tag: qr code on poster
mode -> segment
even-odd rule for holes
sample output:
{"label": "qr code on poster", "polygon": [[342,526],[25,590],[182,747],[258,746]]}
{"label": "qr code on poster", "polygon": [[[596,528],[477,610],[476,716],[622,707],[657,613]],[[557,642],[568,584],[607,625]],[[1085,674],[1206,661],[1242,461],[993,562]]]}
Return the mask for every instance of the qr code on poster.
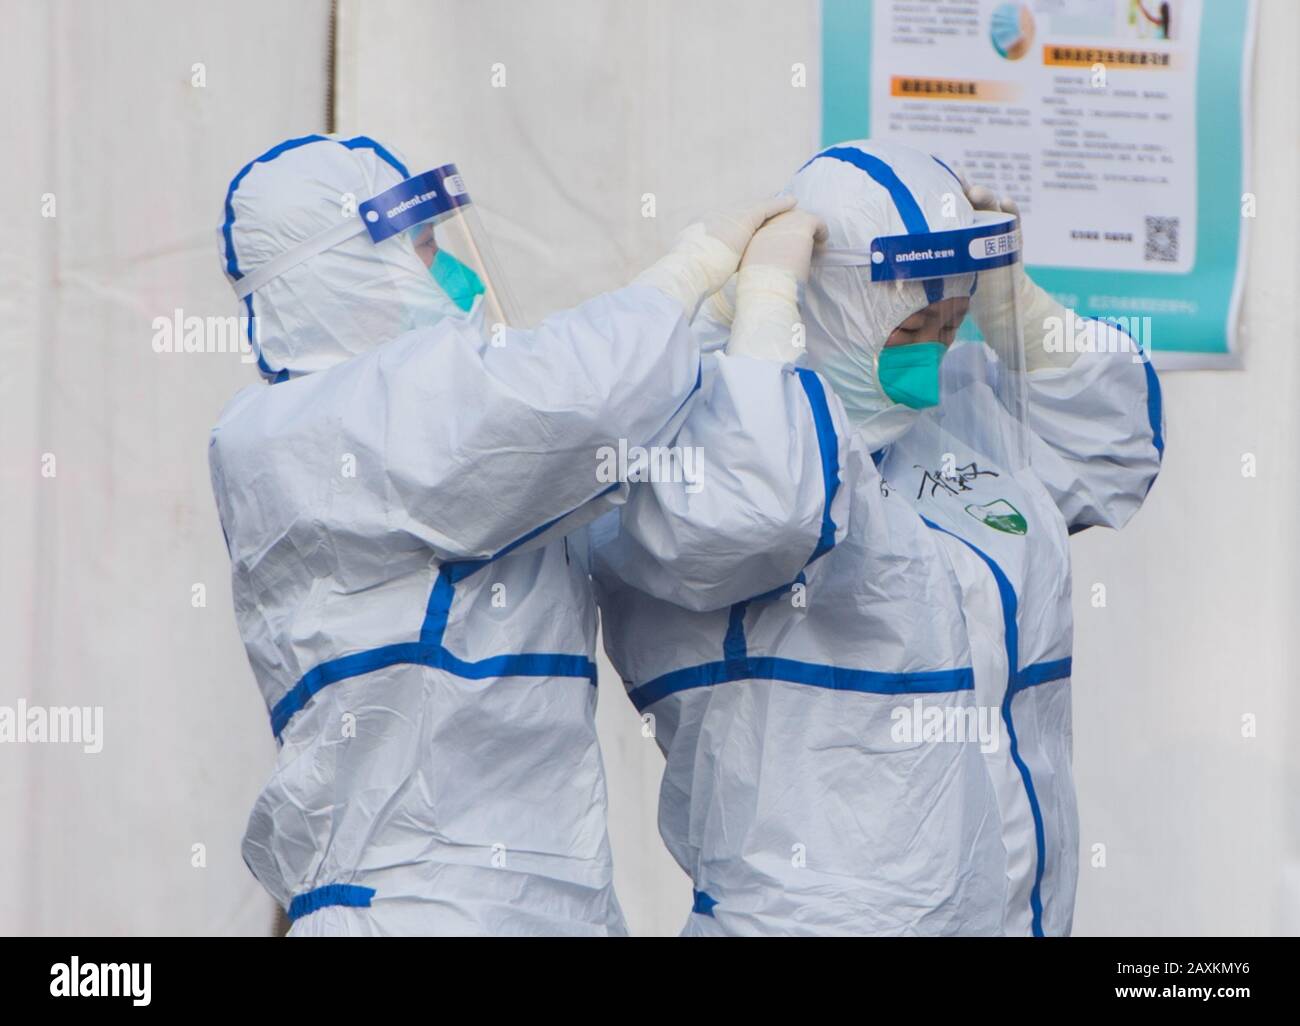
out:
{"label": "qr code on poster", "polygon": [[1179,258],[1179,238],[1180,218],[1174,217],[1145,216],[1145,239],[1144,260],[1149,261],[1176,262]]}

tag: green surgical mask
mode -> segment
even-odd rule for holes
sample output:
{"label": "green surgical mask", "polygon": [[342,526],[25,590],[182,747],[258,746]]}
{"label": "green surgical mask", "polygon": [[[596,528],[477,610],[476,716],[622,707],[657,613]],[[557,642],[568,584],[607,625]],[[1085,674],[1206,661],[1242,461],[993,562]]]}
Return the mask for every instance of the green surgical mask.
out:
{"label": "green surgical mask", "polygon": [[879,384],[884,393],[895,402],[916,409],[938,406],[940,399],[940,365],[948,348],[941,342],[924,342],[903,345],[887,346],[882,349],[877,363]]}
{"label": "green surgical mask", "polygon": [[474,271],[445,250],[439,249],[435,255],[429,272],[437,284],[462,312],[470,310],[476,297],[485,291],[481,279]]}

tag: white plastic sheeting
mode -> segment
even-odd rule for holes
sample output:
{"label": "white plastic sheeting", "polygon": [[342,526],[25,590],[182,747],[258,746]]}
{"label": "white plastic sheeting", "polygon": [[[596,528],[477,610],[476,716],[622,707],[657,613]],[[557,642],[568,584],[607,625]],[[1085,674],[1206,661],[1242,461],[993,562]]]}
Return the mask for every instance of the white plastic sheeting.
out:
{"label": "white plastic sheeting", "polygon": [[[1297,511],[1300,507],[1300,429],[1297,273],[1300,269],[1300,110],[1300,69],[1293,56],[1300,37],[1300,4],[1263,0],[1254,80],[1253,183],[1258,215],[1251,225],[1242,328],[1244,372],[1182,372],[1162,375],[1169,427],[1163,472],[1143,510],[1123,533],[1087,532],[1073,539],[1075,619],[1075,764],[1081,816],[1080,884],[1076,910],[1076,933],[1165,934],[1300,934],[1300,748],[1294,737],[1300,718],[1300,661]],[[1209,198],[1241,209],[1244,197],[1229,195]],[[1095,585],[1105,584],[1105,607],[1094,606]]]}
{"label": "white plastic sheeting", "polygon": [[0,6],[0,154],[0,482],[0,646],[5,654],[0,704],[103,707],[103,751],[93,755],[72,744],[0,744],[0,933],[267,933],[272,906],[243,864],[238,848],[248,811],[273,758],[272,734],[232,621],[228,563],[207,478],[207,434],[221,406],[257,373],[237,355],[154,353],[154,317],[234,315],[238,308],[219,270],[215,240],[226,185],[241,163],[281,137],[324,127],[328,9],[326,2],[187,4],[140,0],[109,5],[4,1]]}

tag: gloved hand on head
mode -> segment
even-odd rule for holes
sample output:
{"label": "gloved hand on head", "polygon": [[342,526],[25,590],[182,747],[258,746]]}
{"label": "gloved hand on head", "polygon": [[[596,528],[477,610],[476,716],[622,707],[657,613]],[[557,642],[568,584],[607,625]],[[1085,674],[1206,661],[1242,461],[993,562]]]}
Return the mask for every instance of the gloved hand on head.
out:
{"label": "gloved hand on head", "polygon": [[798,289],[808,281],[814,244],[826,238],[827,226],[818,218],[798,208],[772,217],[754,236],[745,252],[736,281],[735,314],[726,353],[782,361],[793,361],[803,354],[802,337],[794,330],[799,322]]}
{"label": "gloved hand on head", "polygon": [[737,268],[751,238],[767,219],[790,209],[795,203],[790,196],[776,196],[706,216],[685,229],[667,254],[635,278],[633,283],[654,286],[679,301],[688,318],[693,317],[702,300],[723,287]]}
{"label": "gloved hand on head", "polygon": [[[1023,338],[1026,369],[1030,371],[1071,366],[1079,355],[1076,350],[1049,351],[1044,345],[1053,324],[1065,324],[1067,310],[1030,279],[1020,262],[1014,265],[1015,285],[1015,304],[1019,311]],[[961,183],[967,199],[976,210],[998,211],[1019,217],[1019,206],[1009,197],[998,198],[992,190],[984,186],[970,186],[962,176]],[[979,296],[973,297],[972,313],[978,325],[985,326],[998,319],[1013,315],[1006,310],[999,310],[991,305],[992,295]]]}

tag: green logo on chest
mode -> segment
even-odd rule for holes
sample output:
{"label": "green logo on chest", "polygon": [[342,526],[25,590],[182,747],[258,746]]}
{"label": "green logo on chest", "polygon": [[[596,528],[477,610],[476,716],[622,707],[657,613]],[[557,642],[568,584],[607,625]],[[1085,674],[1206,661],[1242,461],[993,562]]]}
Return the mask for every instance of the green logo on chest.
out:
{"label": "green logo on chest", "polygon": [[1028,527],[1025,517],[1008,500],[998,499],[983,505],[972,504],[965,506],[965,511],[974,518],[993,529],[1006,533],[1018,535],[1026,535]]}

